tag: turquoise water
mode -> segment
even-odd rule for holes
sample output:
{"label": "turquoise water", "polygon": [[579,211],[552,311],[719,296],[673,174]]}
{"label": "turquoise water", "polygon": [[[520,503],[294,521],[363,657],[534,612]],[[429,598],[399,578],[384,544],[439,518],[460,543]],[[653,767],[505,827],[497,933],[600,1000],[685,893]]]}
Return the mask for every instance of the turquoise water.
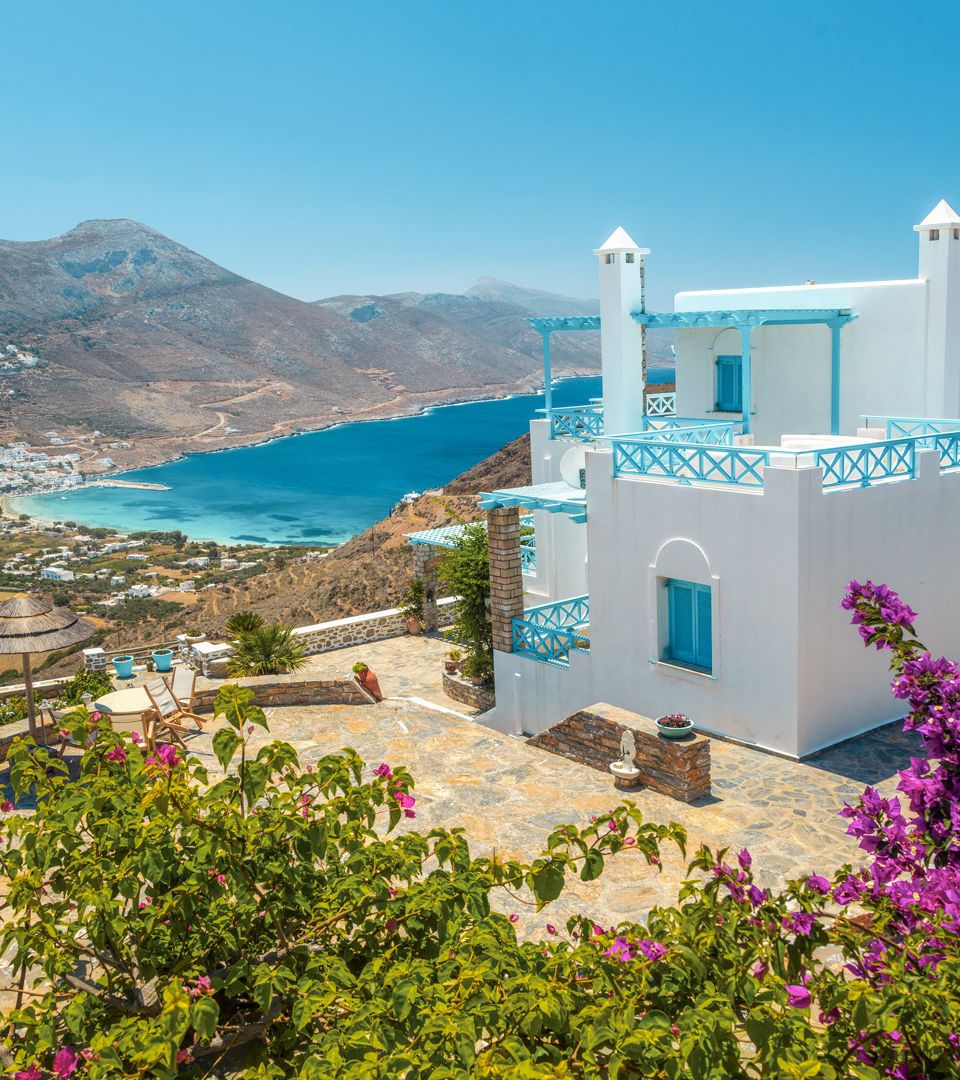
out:
{"label": "turquoise water", "polygon": [[[331,544],[344,541],[385,516],[405,493],[440,486],[525,432],[544,401],[540,394],[436,408],[421,415],[393,420],[354,423],[245,448],[190,455],[174,462],[121,474],[124,479],[166,484],[171,490],[96,488],[12,500],[15,511],[125,531],[180,529],[193,538],[226,543]],[[562,380],[553,391],[556,405],[582,404],[601,393],[600,378]],[[648,372],[650,382],[672,380],[672,368]]]}

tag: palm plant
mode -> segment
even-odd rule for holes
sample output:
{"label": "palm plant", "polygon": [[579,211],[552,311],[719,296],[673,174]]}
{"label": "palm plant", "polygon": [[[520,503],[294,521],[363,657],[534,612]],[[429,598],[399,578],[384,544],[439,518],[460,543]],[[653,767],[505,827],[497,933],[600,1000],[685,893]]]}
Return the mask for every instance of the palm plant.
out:
{"label": "palm plant", "polygon": [[238,638],[246,634],[261,628],[266,624],[263,616],[256,612],[247,610],[234,613],[226,622],[226,630],[231,637]]}
{"label": "palm plant", "polygon": [[228,673],[232,676],[254,676],[285,673],[299,670],[307,662],[304,647],[294,638],[291,627],[277,623],[273,624],[263,624],[239,635],[234,651],[228,660]]}

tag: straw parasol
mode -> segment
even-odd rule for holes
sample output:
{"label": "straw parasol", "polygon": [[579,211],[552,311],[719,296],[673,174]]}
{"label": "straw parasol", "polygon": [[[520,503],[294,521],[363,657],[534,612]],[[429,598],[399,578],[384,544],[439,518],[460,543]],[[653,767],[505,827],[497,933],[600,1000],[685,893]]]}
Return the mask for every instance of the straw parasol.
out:
{"label": "straw parasol", "polygon": [[44,653],[78,644],[95,633],[95,626],[65,608],[55,608],[51,597],[16,596],[0,603],[0,655],[21,655],[30,732],[35,739],[37,731],[30,655],[36,653]]}

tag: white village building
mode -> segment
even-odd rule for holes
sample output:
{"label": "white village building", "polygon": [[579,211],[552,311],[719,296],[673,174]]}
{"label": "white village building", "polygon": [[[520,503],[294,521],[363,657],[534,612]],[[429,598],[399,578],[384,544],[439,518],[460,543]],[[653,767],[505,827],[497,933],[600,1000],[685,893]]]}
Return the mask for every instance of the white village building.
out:
{"label": "white village building", "polygon": [[[798,757],[902,716],[903,705],[891,697],[886,657],[865,648],[839,603],[850,578],[889,583],[919,612],[919,637],[937,654],[960,656],[960,565],[954,546],[960,531],[960,216],[942,201],[917,228],[920,270],[914,279],[678,293],[673,312],[647,312],[644,295],[645,251],[619,228],[599,250],[601,315],[533,319],[544,339],[546,416],[531,423],[533,486],[487,493],[497,705],[480,720],[507,733],[537,733],[600,700],[652,717],[682,711],[703,730]],[[603,397],[575,408],[552,408],[549,341],[554,333],[586,329],[601,333]],[[676,393],[645,395],[644,334],[648,327],[676,332]],[[536,542],[520,537],[519,513],[532,512]]]}

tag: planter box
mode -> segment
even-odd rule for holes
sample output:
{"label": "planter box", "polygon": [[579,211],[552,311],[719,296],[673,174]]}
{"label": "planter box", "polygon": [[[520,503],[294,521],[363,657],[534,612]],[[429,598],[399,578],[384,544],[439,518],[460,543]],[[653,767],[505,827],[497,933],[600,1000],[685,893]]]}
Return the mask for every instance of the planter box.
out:
{"label": "planter box", "polygon": [[442,686],[445,694],[457,702],[470,706],[484,712],[494,707],[495,703],[495,694],[493,690],[478,686],[456,674],[451,674],[443,671]]}

